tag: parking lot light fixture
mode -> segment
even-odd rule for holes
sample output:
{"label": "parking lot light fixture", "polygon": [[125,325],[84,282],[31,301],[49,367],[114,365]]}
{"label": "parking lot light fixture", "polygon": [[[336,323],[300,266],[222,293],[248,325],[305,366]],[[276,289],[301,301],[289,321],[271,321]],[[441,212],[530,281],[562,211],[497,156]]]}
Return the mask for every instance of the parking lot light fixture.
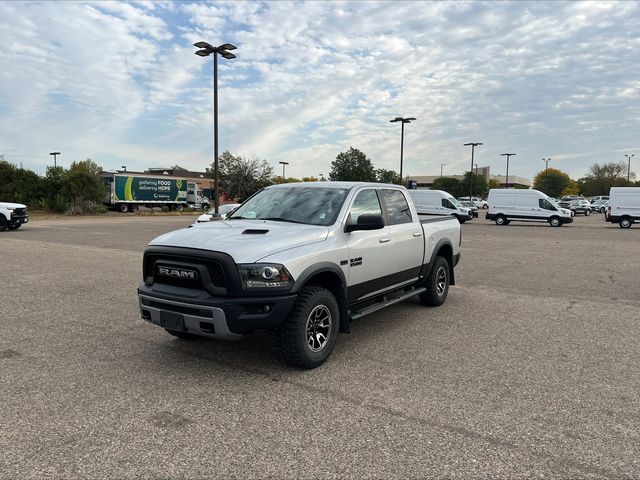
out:
{"label": "parking lot light fixture", "polygon": [[403,147],[404,129],[404,125],[416,120],[416,117],[410,117],[404,118],[399,116],[389,121],[392,123],[401,122],[401,140],[400,163],[400,182],[402,185],[403,179]]}
{"label": "parking lot light fixture", "polygon": [[[480,142],[468,142],[470,143],[465,143],[464,146],[471,146],[472,148],[470,173],[473,174],[474,156],[474,151],[476,146],[479,146],[484,144]],[[473,194],[473,181],[471,181],[470,184],[470,192],[469,197],[471,198]]]}
{"label": "parking lot light fixture", "polygon": [[217,59],[219,54],[226,59],[230,60],[237,57],[229,51],[237,49],[235,45],[229,43],[225,43],[215,47],[205,41],[201,41],[193,44],[199,49],[194,53],[202,57],[206,57],[213,54],[213,82],[214,96],[213,100],[214,106],[214,189],[214,211],[216,215],[219,213],[219,177],[218,154],[218,100],[217,77],[218,63]]}
{"label": "parking lot light fixture", "polygon": [[58,167],[57,166],[57,156],[60,155],[60,152],[51,152],[48,154],[54,157],[54,168]]}
{"label": "parking lot light fixture", "polygon": [[635,154],[625,154],[626,159],[627,157],[628,163],[628,168],[627,177],[627,181],[630,182],[630,166],[631,158],[635,156]]}
{"label": "parking lot light fixture", "polygon": [[283,183],[285,183],[285,166],[289,164],[289,162],[280,161],[279,164],[283,165],[282,166],[283,171],[282,175]]}
{"label": "parking lot light fixture", "polygon": [[506,168],[505,185],[505,189],[508,188],[509,167],[509,160],[511,156],[515,156],[517,154],[511,153],[504,153],[500,155],[502,156],[506,156]]}
{"label": "parking lot light fixture", "polygon": [[550,156],[549,158],[542,158],[542,162],[543,160],[545,163],[545,174],[547,173],[548,169],[548,165],[551,160]]}

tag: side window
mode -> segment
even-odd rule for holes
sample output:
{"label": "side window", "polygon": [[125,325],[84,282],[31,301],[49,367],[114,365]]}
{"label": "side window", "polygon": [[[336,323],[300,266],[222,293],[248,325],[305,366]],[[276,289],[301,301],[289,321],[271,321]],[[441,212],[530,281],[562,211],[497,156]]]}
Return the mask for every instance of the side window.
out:
{"label": "side window", "polygon": [[442,206],[449,209],[455,209],[455,207],[447,198],[443,198],[441,201]]}
{"label": "side window", "polygon": [[389,224],[391,225],[407,223],[412,223],[411,211],[405,197],[401,191],[397,190],[382,189],[382,193],[386,207],[386,212],[389,218]]}
{"label": "side window", "polygon": [[539,204],[540,208],[553,211],[556,211],[556,209],[554,205],[550,203],[547,199],[542,198],[540,199],[539,200]]}
{"label": "side window", "polygon": [[364,214],[369,215],[382,215],[380,204],[376,192],[372,188],[367,190],[364,190],[358,193],[350,209],[350,220],[351,224],[357,224],[360,216]]}

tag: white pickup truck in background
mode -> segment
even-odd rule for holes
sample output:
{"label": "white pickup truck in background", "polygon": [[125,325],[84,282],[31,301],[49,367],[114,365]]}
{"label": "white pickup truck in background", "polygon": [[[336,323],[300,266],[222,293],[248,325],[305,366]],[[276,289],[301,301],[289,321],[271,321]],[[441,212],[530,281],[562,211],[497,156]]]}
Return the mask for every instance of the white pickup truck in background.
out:
{"label": "white pickup truck in background", "polygon": [[141,317],[166,329],[170,334],[183,338],[198,336],[233,339],[258,330],[278,330],[283,357],[288,363],[303,368],[313,368],[323,363],[333,351],[339,331],[349,332],[349,321],[417,295],[425,305],[440,306],[447,297],[449,285],[454,284],[454,269],[460,258],[461,226],[453,216],[419,217],[406,189],[395,185],[339,182],[317,182],[269,186],[252,196],[225,220],[200,224],[160,236],[151,242],[144,253],[143,278],[138,289]]}
{"label": "white pickup truck in background", "polygon": [[0,232],[8,229],[11,230],[16,230],[29,221],[28,211],[26,206],[22,204],[2,202],[0,202]]}

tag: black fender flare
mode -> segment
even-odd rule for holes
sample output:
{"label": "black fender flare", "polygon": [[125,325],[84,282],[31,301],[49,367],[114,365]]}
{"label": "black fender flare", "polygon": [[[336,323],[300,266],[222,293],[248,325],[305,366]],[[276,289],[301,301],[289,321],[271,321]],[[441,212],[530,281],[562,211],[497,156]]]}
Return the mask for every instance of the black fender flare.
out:
{"label": "black fender flare", "polygon": [[340,267],[333,263],[329,262],[320,262],[306,268],[297,278],[290,293],[299,293],[308,283],[314,277],[323,273],[328,273],[335,274],[340,280],[340,285],[333,285],[330,288],[335,295],[340,309],[340,331],[344,333],[349,333],[349,319],[347,305],[347,282],[345,274]]}
{"label": "black fender flare", "polygon": [[432,269],[435,259],[443,246],[448,246],[451,250],[451,255],[446,258],[449,264],[450,285],[455,285],[455,277],[454,273],[455,261],[453,257],[453,247],[451,243],[448,239],[441,239],[435,246],[432,252],[431,257],[428,263],[423,264],[420,274],[420,277],[423,279],[427,277],[430,273]]}

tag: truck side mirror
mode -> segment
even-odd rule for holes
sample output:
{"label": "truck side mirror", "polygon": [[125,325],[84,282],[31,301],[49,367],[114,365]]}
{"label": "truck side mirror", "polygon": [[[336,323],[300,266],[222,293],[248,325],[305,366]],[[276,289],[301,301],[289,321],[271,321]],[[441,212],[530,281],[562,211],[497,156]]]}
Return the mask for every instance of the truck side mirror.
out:
{"label": "truck side mirror", "polygon": [[345,228],[345,232],[349,232],[363,230],[375,230],[384,228],[384,221],[381,215],[371,214],[364,214],[359,216],[356,224],[348,224]]}

